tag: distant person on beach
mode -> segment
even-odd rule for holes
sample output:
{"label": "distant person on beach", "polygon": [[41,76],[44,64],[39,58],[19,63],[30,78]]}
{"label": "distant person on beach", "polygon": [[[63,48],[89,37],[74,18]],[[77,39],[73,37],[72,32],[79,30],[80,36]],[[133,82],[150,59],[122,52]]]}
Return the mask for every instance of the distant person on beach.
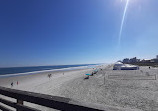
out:
{"label": "distant person on beach", "polygon": [[149,68],[150,70],[150,67]]}
{"label": "distant person on beach", "polygon": [[48,77],[51,78],[51,74],[48,74]]}
{"label": "distant person on beach", "polygon": [[13,81],[11,84],[11,87],[13,87]]}
{"label": "distant person on beach", "polygon": [[64,73],[63,74],[64,76]]}
{"label": "distant person on beach", "polygon": [[18,80],[17,82],[17,86],[19,84]]}

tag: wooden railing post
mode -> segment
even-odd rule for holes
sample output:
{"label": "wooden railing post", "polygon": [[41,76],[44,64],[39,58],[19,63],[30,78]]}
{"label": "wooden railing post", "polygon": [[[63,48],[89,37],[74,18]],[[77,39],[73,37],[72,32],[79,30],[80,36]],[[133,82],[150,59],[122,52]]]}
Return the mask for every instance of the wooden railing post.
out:
{"label": "wooden railing post", "polygon": [[[17,98],[17,104],[22,105],[23,105],[23,101],[22,100],[18,100]],[[17,109],[17,111],[23,111],[18,109]]]}

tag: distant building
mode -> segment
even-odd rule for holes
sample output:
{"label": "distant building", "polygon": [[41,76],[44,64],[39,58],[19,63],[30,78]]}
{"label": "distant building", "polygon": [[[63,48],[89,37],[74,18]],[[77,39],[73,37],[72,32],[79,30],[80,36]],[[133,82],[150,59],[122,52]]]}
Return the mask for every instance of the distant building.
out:
{"label": "distant building", "polygon": [[129,63],[130,61],[130,59],[129,58],[125,58],[124,60],[123,58],[123,63]]}
{"label": "distant building", "polygon": [[151,59],[150,62],[154,63],[155,61],[155,59]]}
{"label": "distant building", "polygon": [[123,59],[123,61],[122,62],[127,64],[128,63],[133,63],[140,62],[140,59],[138,59],[135,57],[130,59],[128,58]]}
{"label": "distant building", "polygon": [[155,59],[155,62],[158,63],[158,59]]}
{"label": "distant building", "polygon": [[140,62],[144,62],[148,63],[152,61],[151,59],[144,59]]}
{"label": "distant building", "polygon": [[151,62],[153,62],[158,63],[158,59],[156,58],[157,59],[152,59]]}
{"label": "distant building", "polygon": [[138,62],[138,60],[135,56],[133,59],[132,57],[129,61],[131,62],[129,63],[134,63]]}
{"label": "distant building", "polygon": [[[144,63],[158,63],[158,55],[156,55],[156,58],[150,59],[145,59],[141,60],[136,58],[137,57],[131,58],[130,59],[128,58],[123,59],[122,63],[126,64],[139,63],[137,62]],[[117,61],[120,62],[122,61]]]}

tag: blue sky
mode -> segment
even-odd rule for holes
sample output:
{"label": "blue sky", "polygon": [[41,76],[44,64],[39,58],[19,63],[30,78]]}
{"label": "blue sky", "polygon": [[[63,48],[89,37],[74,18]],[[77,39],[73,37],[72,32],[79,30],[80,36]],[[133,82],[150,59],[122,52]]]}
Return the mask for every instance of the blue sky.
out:
{"label": "blue sky", "polygon": [[0,67],[23,66],[46,65],[73,64],[98,63],[108,63],[117,61],[126,57],[132,57],[136,56],[141,59],[144,58],[148,59],[153,58],[158,54],[158,16],[157,9],[158,11],[157,3],[158,5],[158,0],[129,0],[129,2],[126,13],[122,30],[121,38],[119,44],[119,33],[124,10],[127,0],[4,0],[0,2]]}

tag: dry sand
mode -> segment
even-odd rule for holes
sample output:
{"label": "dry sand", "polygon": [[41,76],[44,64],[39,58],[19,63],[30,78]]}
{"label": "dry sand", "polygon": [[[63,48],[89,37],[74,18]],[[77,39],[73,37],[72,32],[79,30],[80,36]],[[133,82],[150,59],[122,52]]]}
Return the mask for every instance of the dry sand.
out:
{"label": "dry sand", "polygon": [[[113,111],[158,111],[158,80],[154,78],[154,77],[158,75],[158,69],[154,68],[148,69],[148,67],[141,67],[140,70],[134,71],[135,70],[130,71],[128,70],[124,71],[112,70],[112,67],[103,66],[99,68],[101,68],[104,70],[99,70],[99,72],[93,76],[89,76],[91,77],[85,81],[84,78],[86,73],[91,73],[93,69],[87,69],[68,71],[64,71],[54,72],[52,73],[52,77],[50,79],[47,77],[48,73],[44,73],[33,75],[21,76],[4,78],[0,78],[0,85],[6,87],[11,87],[10,84],[13,80],[16,84],[17,79],[19,81],[19,85],[14,84],[14,89],[18,89],[46,94],[65,97],[74,99],[74,100],[100,104],[104,105],[107,108],[104,110]],[[47,108],[35,105],[31,105],[32,104],[25,103],[26,105],[30,105],[37,108],[47,111],[54,111],[54,110]],[[114,77],[110,78],[111,75],[114,75]]]}

